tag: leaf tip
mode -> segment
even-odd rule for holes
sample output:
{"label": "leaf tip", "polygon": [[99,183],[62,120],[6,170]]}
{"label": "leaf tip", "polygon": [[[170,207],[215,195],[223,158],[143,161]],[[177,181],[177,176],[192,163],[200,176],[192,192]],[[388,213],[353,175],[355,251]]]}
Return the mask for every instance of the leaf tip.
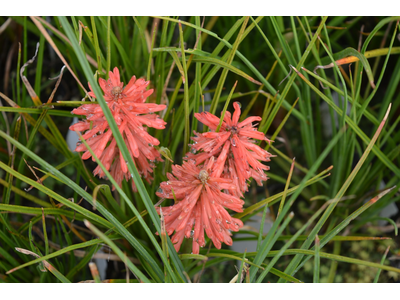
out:
{"label": "leaf tip", "polygon": [[387,119],[390,111],[391,109],[392,103],[390,103],[388,107],[387,111],[384,117],[383,121],[386,122]]}
{"label": "leaf tip", "polygon": [[91,224],[88,220],[84,219],[84,223],[86,227],[90,229]]}

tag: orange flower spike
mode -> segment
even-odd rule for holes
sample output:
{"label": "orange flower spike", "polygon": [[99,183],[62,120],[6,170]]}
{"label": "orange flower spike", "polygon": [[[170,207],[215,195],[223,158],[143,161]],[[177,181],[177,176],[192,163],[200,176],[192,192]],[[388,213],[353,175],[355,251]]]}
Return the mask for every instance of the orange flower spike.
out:
{"label": "orange flower spike", "polygon": [[204,133],[195,133],[196,137],[191,138],[194,142],[191,153],[187,153],[187,158],[195,161],[197,165],[202,163],[213,156],[218,156],[214,170],[213,176],[227,178],[231,179],[239,188],[234,193],[239,197],[243,197],[242,193],[247,191],[247,180],[254,178],[260,186],[267,178],[265,172],[270,168],[259,161],[270,161],[271,154],[254,143],[254,139],[270,142],[262,132],[257,131],[256,127],[251,124],[254,122],[261,121],[261,117],[254,116],[246,118],[243,122],[239,122],[241,112],[239,102],[233,104],[235,110],[232,116],[227,110],[219,132],[215,131],[221,119],[207,112],[200,113],[196,113],[195,116],[198,120],[209,127],[211,131]]}
{"label": "orange flower spike", "polygon": [[[175,232],[171,240],[176,250],[179,250],[184,238],[193,238],[192,250],[194,254],[199,254],[199,248],[205,246],[205,241],[204,232],[212,240],[215,247],[221,248],[221,242],[231,246],[232,242],[230,231],[237,231],[244,225],[241,221],[230,216],[226,209],[231,209],[237,212],[242,212],[244,201],[234,196],[223,193],[221,190],[232,190],[236,189],[231,180],[213,176],[214,158],[212,157],[201,167],[196,166],[194,161],[184,162],[182,166],[172,165],[172,173],[167,175],[169,181],[161,183],[160,188],[156,194],[163,198],[174,199],[173,190],[177,201],[174,205],[162,208],[166,227],[167,234],[171,235]],[[157,212],[160,213],[160,207],[156,207]]]}
{"label": "orange flower spike", "polygon": [[[159,105],[152,103],[145,103],[147,97],[153,93],[153,89],[145,90],[150,82],[141,78],[137,80],[134,75],[126,86],[120,80],[120,74],[118,68],[114,68],[113,72],[110,71],[108,81],[100,77],[99,84],[104,93],[104,98],[113,115],[126,144],[131,154],[135,164],[140,174],[150,183],[152,179],[150,175],[153,171],[155,161],[162,161],[160,154],[153,146],[159,144],[158,140],[147,133],[147,127],[159,129],[164,129],[166,124],[159,116],[153,113],[166,109],[166,105]],[[86,119],[70,126],[70,130],[77,130],[85,133],[83,135],[89,145],[120,186],[124,177],[127,181],[131,177],[126,164],[116,143],[103,112],[99,104],[85,104],[72,110],[72,114],[85,115]],[[78,144],[75,151],[80,152],[86,151],[82,156],[83,160],[91,157],[90,153],[83,144]],[[99,166],[92,172],[102,178],[106,176]],[[96,97],[89,83],[90,91],[88,94],[92,97]],[[132,181],[132,187],[135,192],[137,187]]]}

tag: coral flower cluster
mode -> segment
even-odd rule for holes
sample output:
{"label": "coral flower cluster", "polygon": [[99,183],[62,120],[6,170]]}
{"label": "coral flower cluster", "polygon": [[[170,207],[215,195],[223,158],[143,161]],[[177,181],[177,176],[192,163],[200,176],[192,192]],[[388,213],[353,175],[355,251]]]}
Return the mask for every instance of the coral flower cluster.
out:
{"label": "coral flower cluster", "polygon": [[[214,115],[206,112],[200,113],[196,113],[195,116],[198,120],[210,128],[210,131],[205,133],[198,133],[194,132],[196,136],[192,138],[195,143],[191,145],[192,151],[187,155],[189,159],[195,159],[196,165],[200,164],[213,156],[217,156],[216,167],[216,175],[231,179],[238,188],[234,193],[239,197],[243,197],[243,193],[248,191],[247,181],[252,177],[261,186],[263,181],[267,181],[266,171],[270,168],[259,161],[269,162],[272,155],[268,152],[255,144],[256,140],[270,142],[263,133],[258,131],[253,122],[261,121],[261,117],[256,116],[247,118],[243,121],[239,122],[241,111],[239,102],[233,104],[235,110],[232,117],[229,111],[226,112],[219,132],[215,132],[221,120]],[[198,153],[199,149],[204,152]]]}
{"label": "coral flower cluster", "polygon": [[214,162],[214,158],[212,158],[201,168],[195,165],[194,161],[184,162],[182,166],[176,165],[172,166],[172,173],[167,174],[169,181],[161,183],[160,190],[156,194],[160,197],[172,199],[180,199],[173,206],[167,207],[156,207],[157,213],[163,213],[167,234],[170,235],[176,230],[176,233],[171,240],[176,250],[179,250],[184,238],[193,238],[193,243],[192,250],[194,254],[199,254],[199,247],[205,246],[205,242],[204,231],[218,249],[221,249],[221,241],[228,245],[232,245],[231,231],[238,231],[243,225],[241,220],[231,217],[225,208],[233,210],[237,212],[241,212],[244,201],[232,195],[221,192],[221,189],[230,190],[235,190],[236,187],[231,180],[215,176],[213,170]]}
{"label": "coral flower cluster", "polygon": [[156,207],[157,212],[164,215],[165,227],[168,235],[176,234],[171,238],[176,250],[179,251],[184,238],[193,238],[192,251],[195,255],[199,253],[199,247],[205,246],[205,234],[211,239],[216,248],[221,249],[221,243],[232,245],[231,231],[237,231],[244,225],[241,221],[230,216],[226,209],[242,213],[244,201],[240,199],[248,189],[248,182],[252,177],[260,186],[267,178],[265,171],[270,169],[260,161],[269,162],[271,154],[255,144],[256,140],[270,142],[263,133],[258,131],[253,122],[261,121],[261,117],[250,117],[239,123],[240,105],[236,101],[234,105],[235,111],[232,116],[229,112],[226,112],[219,131],[216,131],[221,119],[214,115],[206,112],[194,114],[198,120],[210,128],[210,132],[200,133],[194,132],[196,136],[192,138],[195,143],[191,147],[191,152],[186,155],[186,160],[181,167],[176,165],[172,167],[172,174],[167,174],[168,181],[161,184],[157,195],[162,198],[175,199],[174,205],[167,207]]}
{"label": "coral flower cluster", "polygon": [[[164,110],[167,106],[144,102],[153,93],[152,89],[146,89],[150,82],[141,78],[137,80],[134,75],[126,86],[120,80],[119,70],[115,67],[112,73],[110,70],[108,80],[100,78],[99,83],[104,93],[104,98],[115,120],[134,161],[140,175],[149,182],[153,179],[151,175],[156,161],[162,161],[160,154],[153,146],[159,145],[159,141],[147,132],[147,127],[159,129],[164,129],[166,124],[155,112]],[[83,137],[94,152],[120,186],[124,177],[127,181],[131,176],[129,171],[107,121],[99,104],[85,104],[71,111],[73,114],[86,116],[86,119],[70,126],[70,130],[84,131]],[[81,158],[87,159],[92,156],[84,144],[78,144],[75,151],[84,153]],[[101,178],[106,177],[99,165],[93,173]],[[96,98],[92,88],[89,83],[90,90],[89,95]],[[136,186],[132,180],[132,190],[137,191]]]}
{"label": "coral flower cluster", "polygon": [[[210,132],[200,133],[194,132],[193,142],[191,152],[186,154],[183,165],[172,165],[172,173],[167,174],[168,181],[162,182],[156,194],[162,198],[174,199],[175,203],[168,207],[156,207],[157,212],[163,215],[167,234],[172,236],[172,242],[178,252],[185,238],[192,238],[192,252],[198,254],[201,247],[205,246],[207,236],[219,250],[223,244],[232,245],[231,231],[236,232],[243,226],[242,221],[231,216],[227,210],[242,212],[244,202],[241,198],[248,189],[248,183],[253,178],[260,185],[268,179],[265,173],[270,168],[262,163],[270,161],[271,154],[256,145],[256,140],[270,142],[262,132],[257,131],[255,122],[261,121],[261,117],[250,117],[240,122],[240,106],[237,102],[233,105],[235,110],[233,114],[226,112],[222,121],[215,115],[206,112],[194,114],[196,118],[210,129]],[[167,106],[144,102],[153,93],[152,89],[146,90],[149,82],[134,76],[124,88],[118,69],[114,68],[113,72],[109,72],[109,80],[99,79],[99,83],[104,93],[104,98],[116,122],[140,175],[149,182],[153,179],[151,175],[157,161],[162,161],[160,154],[154,147],[160,142],[146,131],[148,127],[164,130],[166,123],[153,112],[164,110]],[[69,129],[84,132],[83,137],[94,152],[120,186],[123,179],[129,180],[131,175],[102,110],[99,104],[83,104],[71,112],[87,118],[71,126]],[[82,158],[87,159],[92,156],[84,144],[78,144],[75,151],[83,153]],[[101,178],[106,177],[99,165],[93,172]],[[90,89],[89,96],[97,98],[89,84]],[[137,190],[132,180],[133,191]]]}

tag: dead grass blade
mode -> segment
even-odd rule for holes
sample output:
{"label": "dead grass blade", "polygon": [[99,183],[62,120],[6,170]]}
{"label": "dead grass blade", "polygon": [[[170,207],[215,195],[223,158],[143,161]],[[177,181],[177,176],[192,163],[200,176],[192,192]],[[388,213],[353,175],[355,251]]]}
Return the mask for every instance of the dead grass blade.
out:
{"label": "dead grass blade", "polygon": [[32,21],[34,22],[37,27],[44,36],[49,43],[57,54],[64,64],[68,69],[74,78],[78,83],[87,95],[88,92],[83,85],[79,80],[76,75],[71,68],[68,63],[63,56],[48,33],[43,26],[38,20],[36,17],[32,16],[31,17]]}

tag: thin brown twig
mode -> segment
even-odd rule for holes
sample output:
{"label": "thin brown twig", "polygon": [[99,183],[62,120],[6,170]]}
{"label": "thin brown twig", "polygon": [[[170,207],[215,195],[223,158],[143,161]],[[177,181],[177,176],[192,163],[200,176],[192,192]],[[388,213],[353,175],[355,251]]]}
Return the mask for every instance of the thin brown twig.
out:
{"label": "thin brown twig", "polygon": [[[394,230],[394,226],[392,224],[385,226],[375,226],[368,224],[366,224],[367,227],[384,233],[392,232]],[[397,228],[400,228],[400,222],[396,223],[395,223]]]}
{"label": "thin brown twig", "polygon": [[20,70],[20,76],[33,102],[37,105],[41,105],[41,103],[39,99],[31,85],[26,77],[23,73],[25,70],[25,68],[34,62],[37,56],[40,44],[39,41],[36,45],[36,48],[34,56],[23,65]]}
{"label": "thin brown twig", "polygon": [[13,43],[9,49],[6,61],[4,71],[4,79],[3,83],[4,87],[4,91],[7,95],[8,93],[9,81],[10,79],[11,67],[16,46],[16,43]]}
{"label": "thin brown twig", "polygon": [[[195,44],[193,49],[196,50],[197,48],[198,43],[200,39],[202,31],[200,29],[195,43]],[[205,16],[203,16],[203,19],[200,27],[203,28],[205,20]]]}
{"label": "thin brown twig", "polygon": [[26,137],[26,141],[30,140],[29,139],[29,136],[27,122],[24,114],[21,114],[21,116],[24,122]]}
{"label": "thin brown twig", "polygon": [[384,48],[384,46],[386,42],[388,36],[393,23],[393,21],[389,23],[387,28],[385,32],[382,40],[380,46],[380,48]]}
{"label": "thin brown twig", "polygon": [[56,85],[55,86],[47,102],[47,104],[49,104],[51,103],[58,88],[61,82],[63,74],[63,72],[66,66],[64,65],[61,69],[60,74],[57,76],[53,78],[50,78],[48,79],[53,80],[57,79]]}
{"label": "thin brown twig", "polygon": [[[84,27],[83,23],[79,20],[78,25],[79,36],[78,41],[79,46],[81,45],[83,34],[82,28]],[[97,65],[97,62],[96,63]]]}
{"label": "thin brown twig", "polygon": [[[151,31],[153,34],[152,38],[150,38],[150,33],[149,35],[147,28],[145,31],[146,42],[149,50],[148,49],[149,53],[151,52],[152,42],[152,41],[157,35],[158,29],[159,19],[155,18],[152,25]],[[154,74],[155,72],[154,60],[151,57],[151,74]]]}
{"label": "thin brown twig", "polygon": [[364,27],[364,23],[361,27],[360,32],[358,47],[358,51],[360,52],[361,51],[362,41]]}
{"label": "thin brown twig", "polygon": [[292,72],[292,69],[290,64],[289,66],[289,71],[288,75],[286,75],[282,81],[278,84],[278,86],[284,82],[289,76],[290,78],[290,76]]}
{"label": "thin brown twig", "polygon": [[40,31],[45,37],[46,39],[52,47],[61,60],[68,69],[74,78],[81,87],[87,96],[88,92],[87,91],[76,75],[73,71],[64,57],[61,53],[48,33],[40,22],[39,22],[37,17],[31,16],[32,21],[33,21]]}
{"label": "thin brown twig", "polygon": [[0,93],[0,97],[4,99],[10,106],[15,108],[19,108],[21,107],[17,104],[7,96],[1,92]]}
{"label": "thin brown twig", "polygon": [[70,229],[82,242],[86,242],[87,240],[75,229],[64,215],[61,215],[61,217],[64,221],[66,224]]}
{"label": "thin brown twig", "polygon": [[[41,258],[42,257],[33,252],[32,251],[21,248],[16,247],[15,250],[26,255],[29,255],[33,256],[37,258]],[[45,260],[41,261],[47,270],[52,271],[56,269],[49,263]],[[6,272],[6,274],[9,274],[13,272],[19,268],[17,267],[18,268],[14,268]],[[46,272],[46,270],[42,270],[42,272]]]}
{"label": "thin brown twig", "polygon": [[8,18],[0,27],[0,35],[5,31],[12,21],[12,18]]}
{"label": "thin brown twig", "polygon": [[[25,163],[28,167],[35,177],[37,182],[42,185],[43,185],[42,181],[41,180],[36,174],[32,167],[28,164],[26,160],[24,158]],[[28,187],[30,188],[24,188],[25,191],[28,192],[34,187],[32,186]]]}
{"label": "thin brown twig", "polygon": [[[167,89],[167,87],[169,83],[173,70],[175,66],[175,61],[172,62],[172,63],[169,71],[163,88],[162,95],[166,102],[167,108],[169,105],[169,101],[168,97],[166,93]],[[164,119],[167,109],[165,109],[161,114],[161,118]]]}
{"label": "thin brown twig", "polygon": [[[36,16],[35,19],[39,21],[45,25],[57,35],[58,35],[66,42],[70,45],[72,45],[69,39],[62,33],[49,23],[47,21],[40,17]],[[98,65],[96,60],[91,57],[90,55],[86,54],[86,57],[89,63],[95,67],[97,69],[98,69]],[[103,69],[104,74],[105,73],[105,69]],[[80,37],[82,38],[82,34]],[[81,43],[81,40],[80,41]]]}

